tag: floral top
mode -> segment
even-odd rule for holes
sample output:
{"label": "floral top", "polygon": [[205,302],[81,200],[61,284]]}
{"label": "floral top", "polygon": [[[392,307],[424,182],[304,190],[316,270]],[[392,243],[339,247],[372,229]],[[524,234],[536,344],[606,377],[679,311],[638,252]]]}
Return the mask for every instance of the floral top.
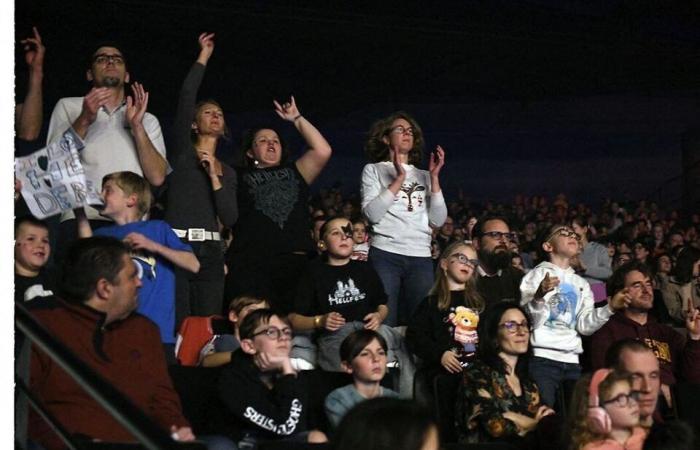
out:
{"label": "floral top", "polygon": [[541,405],[539,390],[532,380],[520,379],[522,394],[517,397],[508,384],[504,373],[496,371],[482,361],[477,359],[473,364],[464,371],[456,407],[458,424],[460,431],[460,442],[482,442],[505,438],[518,436],[519,430],[515,423],[503,417],[503,413],[510,411],[533,417]]}

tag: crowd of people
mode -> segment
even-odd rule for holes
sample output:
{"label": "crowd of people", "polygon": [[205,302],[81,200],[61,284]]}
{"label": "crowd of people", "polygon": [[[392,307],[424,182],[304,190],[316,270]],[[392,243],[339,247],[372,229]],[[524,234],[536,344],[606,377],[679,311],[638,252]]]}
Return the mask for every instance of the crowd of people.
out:
{"label": "crowd of people", "polygon": [[[213,99],[198,100],[198,91],[215,48],[215,34],[203,32],[198,38],[199,51],[182,84],[171,135],[164,137],[157,118],[147,112],[149,93],[128,71],[128,61],[117,43],[100,43],[90,56],[85,77],[93,86],[83,97],[61,98],[50,117],[47,145],[78,142],[80,166],[103,202],[63,211],[60,223],[46,222],[28,214],[21,183],[15,182],[15,301],[27,306],[43,326],[179,441],[204,440],[210,448],[239,448],[269,440],[330,444],[337,448],[439,448],[439,437],[433,414],[441,394],[418,389],[441,379],[452,379],[456,432],[462,443],[505,441],[519,448],[625,449],[662,448],[672,435],[692,449],[692,432],[675,411],[674,385],[700,381],[700,213],[683,215],[651,201],[571,204],[563,193],[553,198],[518,195],[512,203],[470,202],[461,195],[446,199],[439,180],[448,152],[439,145],[427,155],[427,170],[422,169],[425,151],[423,130],[411,115],[400,110],[372,123],[365,144],[367,159],[358,193],[311,187],[332,156],[331,144],[300,110],[295,98],[273,103],[273,113],[301,136],[306,149],[294,160],[280,130],[270,125],[249,128],[231,165],[218,158],[217,147],[229,134],[222,105]],[[32,348],[30,388],[69,434],[87,440],[130,441],[134,438],[40,349]],[[192,430],[167,370],[168,365],[220,367],[216,390],[227,412],[228,427],[213,435]],[[30,78],[16,114],[17,140],[35,141],[43,124],[41,84],[44,47],[37,30],[24,42]],[[308,370],[348,373],[350,383],[329,393],[324,403],[329,426],[319,430],[308,425],[310,389],[300,374]],[[28,438],[39,448],[61,448],[62,444],[42,419],[31,413]],[[568,411],[557,410],[567,382],[576,384]],[[376,429],[376,440],[361,442],[357,428]],[[416,433],[397,419],[409,410]],[[541,438],[551,429],[566,430],[559,438]],[[383,385],[389,372],[397,373],[391,388]]]}

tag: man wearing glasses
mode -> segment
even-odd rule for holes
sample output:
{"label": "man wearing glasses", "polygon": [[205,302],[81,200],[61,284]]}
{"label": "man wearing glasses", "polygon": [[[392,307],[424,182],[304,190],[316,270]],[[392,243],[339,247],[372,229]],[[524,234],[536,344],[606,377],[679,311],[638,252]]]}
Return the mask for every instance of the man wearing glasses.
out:
{"label": "man wearing glasses", "polygon": [[651,349],[659,363],[660,371],[661,391],[668,406],[671,406],[670,386],[679,378],[695,383],[700,382],[700,312],[689,304],[689,308],[685,313],[685,325],[687,337],[667,325],[658,323],[655,317],[649,314],[653,304],[653,292],[650,269],[645,265],[637,261],[630,261],[617,268],[606,284],[608,292],[623,296],[628,304],[628,308],[612,316],[610,320],[592,336],[591,349],[592,367],[596,369],[604,366],[606,352],[615,342],[628,338],[637,339]]}
{"label": "man wearing glasses", "polygon": [[477,222],[472,231],[472,243],[477,250],[478,257],[480,262],[477,268],[477,289],[488,305],[505,299],[514,300],[521,300],[520,285],[523,273],[512,268],[511,263],[512,255],[508,248],[509,242],[515,239],[515,233],[511,232],[505,218],[497,216],[489,216]]}
{"label": "man wearing glasses", "polygon": [[[126,96],[125,85],[130,79],[125,58],[117,45],[100,45],[91,55],[85,77],[93,86],[84,97],[67,97],[59,100],[52,113],[49,126],[47,144],[58,142],[65,131],[71,127],[84,141],[85,147],[80,153],[80,159],[88,181],[96,192],[101,191],[101,181],[105,175],[118,171],[130,171],[143,176],[154,186],[161,186],[169,169],[164,142],[159,123],[155,116],[146,112],[149,96],[140,83],[134,83],[131,87],[132,95]],[[61,217],[62,223],[59,235],[58,252],[74,239],[76,235],[73,211],[65,211]],[[95,228],[108,222],[94,208],[86,207],[86,213]]]}

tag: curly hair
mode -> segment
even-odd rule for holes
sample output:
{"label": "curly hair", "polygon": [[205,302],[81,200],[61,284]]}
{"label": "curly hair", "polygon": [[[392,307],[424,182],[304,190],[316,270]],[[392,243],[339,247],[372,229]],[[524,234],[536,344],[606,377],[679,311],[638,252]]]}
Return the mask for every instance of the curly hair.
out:
{"label": "curly hair", "polygon": [[424,144],[423,133],[421,128],[414,118],[404,111],[397,111],[387,117],[377,120],[370,128],[365,146],[365,152],[368,159],[371,163],[387,161],[390,159],[389,147],[383,139],[390,134],[393,122],[400,118],[408,121],[413,129],[413,146],[408,155],[408,163],[415,166],[421,163],[423,156]]}

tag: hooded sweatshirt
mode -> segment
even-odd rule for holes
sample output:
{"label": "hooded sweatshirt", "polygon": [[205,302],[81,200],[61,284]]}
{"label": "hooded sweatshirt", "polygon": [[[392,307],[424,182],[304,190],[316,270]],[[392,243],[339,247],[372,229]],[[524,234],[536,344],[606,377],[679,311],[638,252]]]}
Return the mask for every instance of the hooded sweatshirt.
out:
{"label": "hooded sweatshirt", "polygon": [[653,316],[648,315],[646,324],[642,325],[620,313],[613,316],[608,323],[593,335],[591,346],[592,365],[594,370],[605,366],[605,355],[609,347],[616,341],[627,338],[631,338],[642,341],[653,350],[660,364],[661,378],[662,383],[670,385],[675,383],[679,375],[687,381],[696,383],[700,382],[700,340],[685,339],[681,334],[668,325],[658,323]]}
{"label": "hooded sweatshirt", "polygon": [[[571,268],[563,269],[549,262],[542,262],[523,277],[520,287],[522,296],[521,305],[525,306],[531,316],[533,331],[531,335],[531,343],[534,355],[540,357],[566,363],[579,363],[578,355],[583,352],[581,335],[591,335],[604,325],[613,314],[609,307],[594,308],[593,294],[588,283]],[[551,277],[559,277],[560,284],[541,299],[534,299],[534,295],[547,272]]]}

